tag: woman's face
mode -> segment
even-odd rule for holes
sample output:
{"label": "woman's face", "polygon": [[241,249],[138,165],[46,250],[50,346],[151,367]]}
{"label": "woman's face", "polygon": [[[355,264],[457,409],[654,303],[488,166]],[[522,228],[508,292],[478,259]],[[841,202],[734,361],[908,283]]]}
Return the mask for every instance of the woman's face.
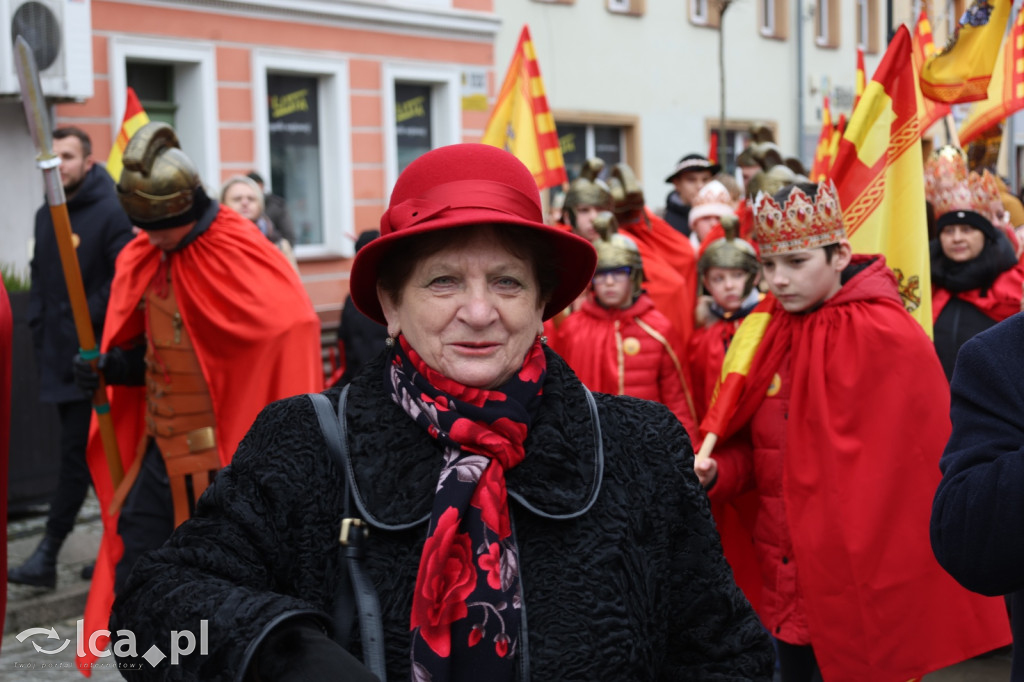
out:
{"label": "woman's face", "polygon": [[429,367],[466,386],[490,389],[505,383],[521,366],[529,349],[542,330],[543,303],[532,263],[510,253],[496,240],[494,227],[470,231],[468,238],[419,261],[401,290],[400,303],[393,302],[387,293],[377,288],[390,335],[401,332]]}
{"label": "woman's face", "polygon": [[945,225],[939,233],[940,246],[945,256],[955,262],[965,262],[970,261],[978,257],[983,249],[985,242],[985,236],[982,231],[970,225],[959,224]]}
{"label": "woman's face", "polygon": [[244,183],[236,182],[228,187],[224,194],[224,199],[223,203],[237,212],[244,217],[255,222],[260,217],[259,198],[253,188]]}

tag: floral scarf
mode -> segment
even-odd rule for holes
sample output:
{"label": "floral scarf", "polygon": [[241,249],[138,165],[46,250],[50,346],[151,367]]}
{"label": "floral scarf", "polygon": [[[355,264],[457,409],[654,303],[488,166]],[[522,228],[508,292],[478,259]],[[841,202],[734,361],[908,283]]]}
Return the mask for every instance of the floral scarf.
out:
{"label": "floral scarf", "polygon": [[436,489],[427,536],[420,561],[412,607],[412,677],[413,681],[476,680],[515,680],[522,603],[517,550],[511,530],[504,473],[524,459],[524,444],[533,416],[539,406],[547,363],[539,341],[531,348],[520,371],[499,388],[492,390],[472,388],[456,383],[428,367],[401,335],[385,368],[393,398],[418,424],[445,446],[445,459]]}

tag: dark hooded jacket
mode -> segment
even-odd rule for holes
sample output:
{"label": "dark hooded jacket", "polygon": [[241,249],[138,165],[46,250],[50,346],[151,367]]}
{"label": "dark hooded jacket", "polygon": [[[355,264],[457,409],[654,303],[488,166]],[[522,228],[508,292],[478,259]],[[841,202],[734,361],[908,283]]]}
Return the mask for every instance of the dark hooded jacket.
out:
{"label": "dark hooded jacket", "polygon": [[[507,473],[511,522],[518,546],[524,596],[520,680],[730,680],[771,679],[772,647],[723,559],[706,500],[693,473],[692,447],[675,417],[665,407],[636,399],[596,394],[600,440],[581,383],[561,359],[549,350],[543,401],[527,439],[525,460]],[[338,526],[343,514],[343,478],[329,456],[309,398],[301,396],[269,405],[255,422],[232,461],[200,501],[196,515],[178,529],[166,546],[141,559],[114,607],[110,630],[131,629],[139,655],[152,645],[165,646],[170,630],[199,632],[206,618],[209,650],[152,667],[113,648],[122,663],[135,663],[137,671],[121,671],[130,679],[241,679],[254,659],[260,667],[264,637],[287,626],[290,618],[314,620],[330,631],[338,567]],[[370,524],[364,567],[380,598],[389,680],[410,680],[410,613],[419,560],[443,457],[442,446],[412,421],[384,388],[384,355],[365,368],[350,385],[346,413],[354,492]],[[358,627],[349,651],[361,657]],[[386,530],[383,525],[408,526],[406,530]],[[339,389],[325,393],[336,404]]]}
{"label": "dark hooded jacket", "polygon": [[[32,331],[36,362],[40,372],[40,400],[54,403],[89,399],[73,382],[72,361],[80,346],[72,315],[71,307],[49,207],[44,204],[36,213],[34,232],[35,243],[31,265],[31,284],[29,322]],[[116,258],[119,252],[133,237],[131,221],[117,199],[114,183],[105,169],[97,163],[89,170],[77,192],[67,203],[72,231],[77,239],[76,251],[96,341],[101,338]]]}

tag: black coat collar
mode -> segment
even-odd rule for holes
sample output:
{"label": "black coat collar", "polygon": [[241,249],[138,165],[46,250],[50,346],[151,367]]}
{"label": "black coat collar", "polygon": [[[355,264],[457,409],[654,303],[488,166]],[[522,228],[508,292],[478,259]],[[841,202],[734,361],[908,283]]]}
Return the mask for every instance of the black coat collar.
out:
{"label": "black coat collar", "polygon": [[[399,526],[425,522],[429,516],[443,458],[440,444],[428,435],[392,400],[384,382],[384,357],[383,353],[352,381],[346,408],[350,454],[356,490],[372,523]],[[511,497],[533,513],[554,517],[572,517],[585,511],[593,501],[601,480],[601,455],[595,441],[594,424],[582,384],[558,356],[547,349],[548,371],[542,404],[526,442],[526,455],[522,463],[507,473],[507,486]]]}

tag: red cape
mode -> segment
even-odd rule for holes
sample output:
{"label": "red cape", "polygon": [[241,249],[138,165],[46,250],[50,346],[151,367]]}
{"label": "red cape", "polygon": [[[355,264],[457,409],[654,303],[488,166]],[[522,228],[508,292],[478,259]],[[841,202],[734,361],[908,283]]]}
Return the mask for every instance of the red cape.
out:
{"label": "red cape", "polygon": [[693,331],[697,289],[696,258],[689,240],[663,220],[645,208],[650,225],[639,214],[634,221],[620,223],[619,231],[631,237],[637,244],[643,263],[645,278],[644,288],[660,312],[667,317],[682,339],[683,344],[687,343]]}
{"label": "red cape", "polygon": [[977,289],[954,294],[943,288],[933,287],[932,302],[933,323],[937,320],[940,313],[953,297],[966,301],[997,322],[1001,321],[1021,311],[1022,287],[1024,287],[1024,267],[1019,263],[1001,274],[987,291],[984,297],[980,296],[981,291]]}
{"label": "red cape", "polygon": [[[170,256],[172,284],[185,327],[189,332],[210,391],[216,418],[217,444],[223,465],[228,464],[238,444],[261,409],[273,401],[301,393],[323,390],[319,320],[296,272],[278,250],[252,223],[223,206],[209,229],[181,251]],[[144,315],[138,305],[160,262],[161,254],[142,233],[123,249],[117,260],[101,348],[104,352],[144,334]],[[124,549],[117,533],[117,514],[108,514],[114,491],[94,418],[87,456],[104,519],[104,532],[86,608],[84,630],[87,639],[92,632],[106,629],[113,600],[114,569]],[[145,388],[118,386],[107,388],[124,470],[129,470],[144,432]],[[81,668],[96,659],[88,650],[76,660]],[[99,639],[98,647],[105,646],[106,638]]]}
{"label": "red cape", "polygon": [[1011,639],[1003,600],[983,597],[963,589],[938,565],[931,551],[928,534],[932,499],[940,478],[938,461],[950,432],[948,385],[929,339],[902,306],[892,275],[881,257],[854,256],[855,265],[875,260],[815,312],[803,315],[788,315],[775,301],[769,326],[754,358],[737,412],[725,436],[742,427],[756,410],[785,354],[791,354],[792,383],[783,478],[784,499],[813,646],[824,679],[902,682],[1010,643]]}

